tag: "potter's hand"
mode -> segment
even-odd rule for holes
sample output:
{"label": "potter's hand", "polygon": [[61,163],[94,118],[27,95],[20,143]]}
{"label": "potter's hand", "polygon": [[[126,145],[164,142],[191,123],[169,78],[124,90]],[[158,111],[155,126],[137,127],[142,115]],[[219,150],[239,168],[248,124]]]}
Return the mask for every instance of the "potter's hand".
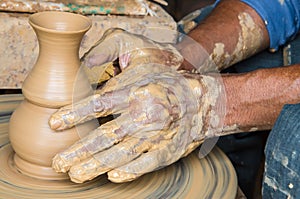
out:
{"label": "potter's hand", "polygon": [[49,123],[52,129],[61,130],[97,117],[115,114],[116,118],[109,122],[104,124],[64,151],[56,155],[53,160],[53,168],[59,172],[68,172],[72,181],[81,182],[92,179],[101,174],[108,172],[109,179],[114,182],[123,182],[132,180],[142,175],[173,163],[190,152],[202,143],[205,138],[214,136],[214,130],[217,129],[222,117],[222,111],[218,112],[217,105],[222,93],[222,86],[216,77],[179,72],[157,64],[147,64],[125,70],[120,74],[109,81],[104,92],[96,94],[73,105],[61,109],[50,118]]}
{"label": "potter's hand", "polygon": [[183,60],[181,55],[172,44],[168,44],[158,43],[151,40],[141,35],[137,35],[133,34],[121,29],[117,28],[113,28],[106,31],[102,37],[81,59],[82,65],[83,65],[89,68],[100,66],[105,63],[113,61],[118,58],[121,70],[131,65],[132,66],[149,63],[157,63],[166,65],[174,68],[178,68],[181,64]]}

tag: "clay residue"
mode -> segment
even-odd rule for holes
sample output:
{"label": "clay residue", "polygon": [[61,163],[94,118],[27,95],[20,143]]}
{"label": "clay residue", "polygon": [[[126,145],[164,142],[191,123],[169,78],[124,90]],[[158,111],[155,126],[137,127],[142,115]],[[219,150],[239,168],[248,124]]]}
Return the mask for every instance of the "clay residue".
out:
{"label": "clay residue", "polygon": [[262,37],[263,33],[258,25],[254,21],[250,14],[246,13],[247,12],[243,12],[238,15],[239,25],[240,23],[241,30],[238,35],[238,40],[232,52],[225,51],[226,47],[224,43],[216,43],[214,48],[212,54],[210,54],[210,58],[216,63],[216,65],[224,67],[232,65],[256,53],[258,49],[257,48],[262,42]]}
{"label": "clay residue", "polygon": [[247,13],[240,13],[238,17],[240,25],[242,29],[242,31],[236,48],[233,54],[237,55],[236,59],[232,64],[249,56],[250,55],[255,54],[257,50],[257,46],[259,46],[262,42],[262,34],[263,34],[260,27],[256,24],[251,16]]}
{"label": "clay residue", "polygon": [[[224,102],[220,100],[226,98],[222,95],[225,95],[223,88],[222,83],[218,78],[210,76],[201,76],[201,81],[197,83],[198,80],[191,80],[191,86],[196,95],[197,96],[202,96],[198,98],[200,100],[199,104],[201,104],[198,109],[199,113],[202,117],[192,119],[195,120],[205,133],[205,138],[210,137],[214,137],[216,134],[216,130],[221,129],[223,120],[225,113],[225,108],[220,108],[218,104]],[[197,133],[191,137],[197,137],[196,141],[197,140],[204,137],[199,134],[203,134],[203,132],[195,131],[191,131]]]}

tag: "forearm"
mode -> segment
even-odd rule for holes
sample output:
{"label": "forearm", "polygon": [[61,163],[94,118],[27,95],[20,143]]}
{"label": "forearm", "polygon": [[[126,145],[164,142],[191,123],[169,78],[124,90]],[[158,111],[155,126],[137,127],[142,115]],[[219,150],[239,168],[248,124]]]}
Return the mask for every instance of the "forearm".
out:
{"label": "forearm", "polygon": [[[211,66],[211,62],[203,61],[203,59],[209,59],[214,62],[218,70],[223,69],[256,53],[268,47],[269,43],[269,37],[264,23],[261,18],[256,12],[256,11],[247,5],[237,0],[226,0],[219,3],[210,15],[193,30],[189,33],[189,37],[196,41],[195,43],[191,42],[187,39],[184,39],[180,45],[185,46],[181,50],[181,52],[188,62],[194,62],[190,64],[195,65],[194,63],[205,63],[200,68],[211,68],[207,70],[209,71],[215,70],[214,66]],[[200,53],[204,49],[207,53],[206,57],[200,56],[196,53],[199,43],[203,49],[199,49]],[[210,63],[209,67],[204,65]]]}
{"label": "forearm", "polygon": [[255,131],[258,130],[271,129],[284,104],[289,104],[300,103],[300,64],[286,67],[267,69],[262,69],[247,73],[241,74],[223,75],[223,80],[227,99],[226,106],[226,115],[224,121],[225,133],[232,131],[239,132]]}

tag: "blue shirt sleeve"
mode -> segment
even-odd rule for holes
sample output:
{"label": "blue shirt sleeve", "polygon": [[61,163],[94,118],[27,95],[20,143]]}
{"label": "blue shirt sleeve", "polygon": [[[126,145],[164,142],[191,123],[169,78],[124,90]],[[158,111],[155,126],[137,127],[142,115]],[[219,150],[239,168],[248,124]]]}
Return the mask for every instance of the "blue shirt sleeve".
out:
{"label": "blue shirt sleeve", "polygon": [[270,48],[277,50],[279,46],[284,44],[295,36],[299,32],[300,26],[300,0],[240,0],[253,8],[260,15],[266,26],[267,30],[269,34],[270,42]]}

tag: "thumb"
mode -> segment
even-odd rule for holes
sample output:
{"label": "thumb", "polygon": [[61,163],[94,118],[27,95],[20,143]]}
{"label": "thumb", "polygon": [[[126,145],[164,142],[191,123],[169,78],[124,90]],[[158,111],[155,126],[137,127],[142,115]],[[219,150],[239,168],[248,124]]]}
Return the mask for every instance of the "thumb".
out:
{"label": "thumb", "polygon": [[96,66],[100,66],[108,62],[111,62],[115,60],[119,57],[120,50],[120,46],[122,46],[123,39],[122,35],[124,31],[124,30],[117,28],[111,28],[113,29],[108,29],[94,45],[82,56],[81,61],[82,65],[83,65],[89,68],[92,68]]}

